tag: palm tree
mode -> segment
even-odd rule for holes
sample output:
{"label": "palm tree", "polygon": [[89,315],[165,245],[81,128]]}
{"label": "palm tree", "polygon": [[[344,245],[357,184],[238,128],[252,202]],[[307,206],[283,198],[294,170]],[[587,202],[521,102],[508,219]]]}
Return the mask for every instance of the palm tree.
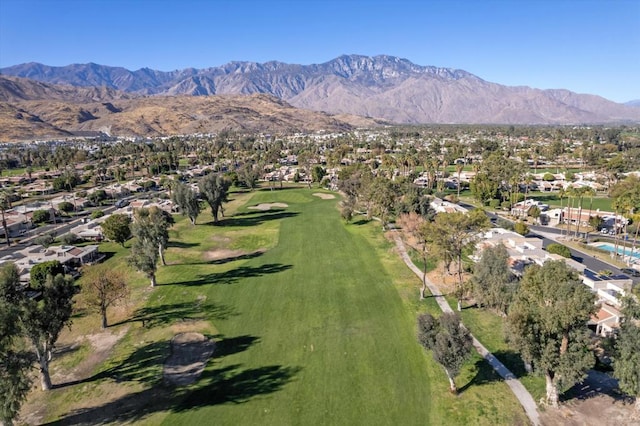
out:
{"label": "palm tree", "polygon": [[11,207],[9,198],[8,194],[3,190],[0,194],[0,211],[2,215],[2,225],[4,230],[7,246],[8,247],[10,246],[10,242],[9,233],[5,216],[5,211]]}

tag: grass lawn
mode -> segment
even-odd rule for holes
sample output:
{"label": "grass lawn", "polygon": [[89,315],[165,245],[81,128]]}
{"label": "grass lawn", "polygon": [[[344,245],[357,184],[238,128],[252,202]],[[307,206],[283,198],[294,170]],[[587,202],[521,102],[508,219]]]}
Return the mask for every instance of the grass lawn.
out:
{"label": "grass lawn", "polygon": [[[391,243],[381,236],[379,224],[362,221],[345,226],[340,220],[334,200],[322,200],[311,195],[314,190],[290,189],[236,194],[225,210],[231,215],[218,226],[211,226],[209,214],[202,216],[195,227],[180,219],[171,232],[171,242],[166,258],[170,265],[159,268],[157,289],[145,289],[146,281],[138,273],[132,274],[136,297],[132,304],[137,307],[110,329],[127,332],[108,360],[96,368],[88,379],[57,389],[47,396],[48,419],[64,423],[117,421],[150,424],[360,424],[526,424],[526,417],[511,392],[477,355],[464,368],[457,380],[462,392],[456,396],[449,394],[445,373],[418,344],[415,337],[415,313],[436,308],[432,299],[417,301],[418,280],[400,260]],[[169,354],[168,341],[176,332],[196,330],[216,339],[218,347],[199,381],[189,387],[171,388],[162,384],[162,362]],[[263,212],[248,210],[247,206],[272,202],[286,203],[289,207]],[[111,266],[126,268],[123,251],[114,248]],[[77,320],[84,333],[88,326],[88,316]],[[90,408],[76,408],[88,398],[95,402]]]}
{"label": "grass lawn", "polygon": [[[589,209],[590,207],[594,210],[599,209],[602,211],[613,211],[611,204],[611,198],[607,197],[594,197],[592,204],[589,197],[584,197],[582,205],[583,209]],[[557,193],[541,192],[531,192],[528,197],[553,206],[560,207],[561,201]],[[567,208],[567,198],[565,197],[562,201],[562,206]]]}

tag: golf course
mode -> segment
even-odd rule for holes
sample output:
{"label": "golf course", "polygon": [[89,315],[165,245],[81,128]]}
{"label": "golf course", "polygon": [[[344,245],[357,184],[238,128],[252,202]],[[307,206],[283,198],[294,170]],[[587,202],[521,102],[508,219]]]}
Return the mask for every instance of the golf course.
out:
{"label": "golf course", "polygon": [[[132,297],[128,307],[114,312],[106,333],[116,339],[104,360],[86,371],[87,359],[92,351],[90,341],[76,336],[99,332],[97,315],[81,311],[64,339],[83,342],[74,351],[53,360],[55,390],[47,394],[45,420],[67,424],[106,422],[179,425],[324,425],[527,424],[526,416],[507,387],[476,353],[456,379],[460,394],[450,395],[444,371],[416,341],[416,314],[423,311],[438,312],[434,300],[418,301],[419,280],[406,268],[376,222],[357,216],[351,224],[343,222],[336,207],[340,197],[322,197],[306,187],[232,193],[219,225],[214,226],[208,211],[202,213],[194,227],[187,219],[177,215],[166,254],[167,266],[158,266],[158,287],[151,289],[143,275],[131,270]],[[171,355],[171,337],[182,332],[199,332],[216,343],[213,353],[197,382],[182,386],[169,385],[163,378],[163,363]],[[102,249],[111,252],[107,263],[114,268],[129,268],[126,264],[127,249],[106,242]]]}

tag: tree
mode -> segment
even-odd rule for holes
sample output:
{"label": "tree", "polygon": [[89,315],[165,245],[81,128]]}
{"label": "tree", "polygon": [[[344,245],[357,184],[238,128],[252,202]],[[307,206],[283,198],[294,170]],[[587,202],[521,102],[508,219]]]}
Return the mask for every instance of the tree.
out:
{"label": "tree", "polygon": [[200,179],[199,186],[200,192],[210,206],[212,214],[214,218],[214,224],[218,224],[218,216],[220,213],[224,214],[223,203],[228,201],[228,191],[230,184],[228,180],[221,174],[209,174]]}
{"label": "tree", "polygon": [[6,242],[8,248],[10,245],[10,240],[9,235],[8,228],[5,216],[5,212],[11,207],[9,195],[6,191],[0,191],[0,210],[2,217],[2,224],[5,236]]}
{"label": "tree", "polygon": [[55,241],[55,237],[53,233],[48,233],[39,236],[34,239],[35,244],[43,246],[45,249],[52,245]]}
{"label": "tree", "polygon": [[544,374],[546,381],[546,399],[548,404],[558,407],[559,390],[567,389],[586,376],[585,372],[593,366],[594,358],[589,348],[589,333],[586,323],[595,311],[595,297],[581,281],[576,271],[572,269],[563,261],[546,261],[543,266],[533,265],[526,269],[513,303],[510,308],[506,323],[509,341],[520,353],[524,361],[533,365],[534,369]]}
{"label": "tree", "polygon": [[72,212],[74,210],[74,206],[73,203],[65,201],[58,204],[58,210],[62,211],[66,213]]}
{"label": "tree", "polygon": [[189,217],[192,225],[195,225],[198,216],[201,210],[201,205],[196,193],[188,186],[180,182],[176,182],[174,185],[172,200],[179,208],[182,215]]}
{"label": "tree", "polygon": [[527,225],[523,222],[519,220],[514,225],[514,231],[521,235],[525,236],[529,233],[529,229]]}
{"label": "tree", "polygon": [[426,225],[427,229],[424,231],[429,243],[434,247],[435,251],[446,264],[455,260],[457,280],[456,296],[458,300],[458,310],[461,310],[461,304],[463,293],[463,267],[462,263],[465,250],[470,249],[475,245],[475,241],[479,232],[489,227],[489,220],[483,210],[475,209],[467,213],[463,213],[459,212],[438,214],[433,222]]}
{"label": "tree", "polygon": [[157,248],[159,257],[164,265],[166,265],[164,254],[169,240],[168,229],[174,223],[173,218],[170,214],[165,212],[157,207],[154,206],[150,208],[142,208],[134,210],[134,219],[131,225],[131,231],[134,237],[138,239],[155,246]]}
{"label": "tree", "polygon": [[474,271],[472,279],[474,296],[478,305],[494,309],[505,316],[517,288],[517,282],[516,278],[509,268],[509,255],[504,245],[499,244],[493,247],[488,247],[483,250],[480,260],[474,267]]}
{"label": "tree", "polygon": [[566,258],[571,258],[571,252],[569,248],[561,244],[556,243],[552,243],[547,246],[546,249],[549,253],[557,254]]}
{"label": "tree", "polygon": [[460,319],[456,313],[445,313],[437,320],[427,312],[418,317],[418,340],[423,347],[432,351],[434,359],[443,366],[450,383],[450,389],[452,393],[457,393],[457,390],[454,379],[461,367],[468,358],[471,352],[472,346],[472,338],[468,330],[461,324]]}
{"label": "tree", "polygon": [[42,289],[42,298],[38,301],[24,295],[21,301],[22,308],[21,319],[25,333],[32,344],[39,366],[42,391],[51,389],[51,380],[49,370],[49,364],[52,359],[54,346],[63,327],[70,325],[70,320],[73,308],[73,298],[75,291],[71,277],[59,274],[54,277],[50,275]]}
{"label": "tree", "polygon": [[0,422],[10,426],[13,420],[18,413],[21,405],[30,389],[31,381],[29,370],[31,366],[31,359],[25,351],[17,349],[16,342],[21,336],[19,303],[22,291],[19,280],[19,272],[15,264],[9,263],[0,267],[0,396]]}
{"label": "tree", "polygon": [[250,164],[246,164],[238,171],[238,178],[248,189],[252,191],[257,185],[258,180],[260,176],[260,168],[256,165]]}
{"label": "tree", "polygon": [[48,278],[57,276],[59,274],[64,274],[64,267],[58,260],[53,260],[49,261],[42,262],[33,266],[30,271],[30,284],[31,288],[35,289],[39,289],[43,288]]}
{"label": "tree", "polygon": [[540,217],[542,212],[541,213],[541,209],[538,206],[534,205],[530,207],[527,212],[527,215],[532,217],[535,221],[535,223],[538,223]]}
{"label": "tree", "polygon": [[39,210],[35,210],[32,215],[32,219],[33,223],[38,224],[46,222],[50,220],[50,214],[49,210],[45,210],[41,209]]}
{"label": "tree", "polygon": [[631,297],[626,297],[623,301],[623,318],[618,336],[616,340],[616,355],[614,363],[614,376],[619,379],[619,386],[622,391],[630,395],[635,396],[635,409],[640,412],[640,305]]}
{"label": "tree", "polygon": [[128,261],[129,265],[141,272],[149,279],[152,287],[156,287],[156,280],[157,262],[159,255],[158,247],[151,241],[147,239],[136,239],[131,248],[131,252]]}
{"label": "tree", "polygon": [[125,273],[121,270],[116,270],[108,268],[103,265],[94,265],[83,268],[82,287],[82,291],[86,303],[100,313],[101,317],[101,325],[103,329],[108,326],[107,315],[107,309],[111,306],[116,304],[120,301],[126,300],[129,296],[130,292],[129,286],[127,285]]}
{"label": "tree", "polygon": [[110,240],[119,243],[124,247],[124,243],[132,236],[130,227],[131,221],[129,216],[125,214],[111,214],[101,225],[102,231],[105,237]]}
{"label": "tree", "polygon": [[313,182],[315,182],[320,183],[326,174],[326,170],[319,165],[316,165],[312,168],[311,173]]}

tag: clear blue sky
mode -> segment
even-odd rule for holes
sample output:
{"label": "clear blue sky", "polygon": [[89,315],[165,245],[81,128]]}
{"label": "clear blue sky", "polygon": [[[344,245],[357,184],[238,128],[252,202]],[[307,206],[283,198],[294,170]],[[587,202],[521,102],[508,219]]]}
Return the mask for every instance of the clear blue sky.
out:
{"label": "clear blue sky", "polygon": [[300,64],[323,63],[340,55],[354,53],[368,55],[386,54],[405,58],[417,64],[464,69],[486,80],[508,85],[524,85],[539,88],[565,88],[576,92],[597,94],[618,102],[640,99],[640,0],[416,0],[412,1],[364,0],[181,0],[0,0],[0,67],[27,62],[38,62],[55,66],[90,62],[133,69],[145,67],[167,71],[189,67],[202,68],[221,65],[233,60],[264,62],[271,60]]}

